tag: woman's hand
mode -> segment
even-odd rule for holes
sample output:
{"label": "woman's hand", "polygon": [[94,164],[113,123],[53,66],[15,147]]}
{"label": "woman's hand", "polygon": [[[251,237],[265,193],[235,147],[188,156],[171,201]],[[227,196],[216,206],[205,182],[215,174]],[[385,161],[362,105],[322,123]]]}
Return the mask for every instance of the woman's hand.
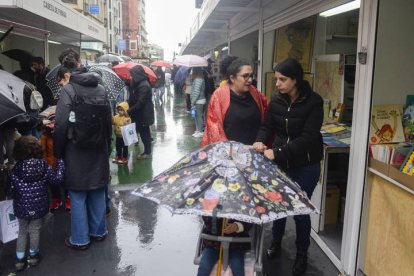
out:
{"label": "woman's hand", "polygon": [[238,225],[235,223],[227,223],[224,229],[224,233],[227,234],[229,234],[234,233],[238,231]]}
{"label": "woman's hand", "polygon": [[254,149],[258,152],[259,152],[263,153],[266,149],[267,151],[267,146],[265,145],[261,142],[255,142],[253,145],[253,149]]}
{"label": "woman's hand", "polygon": [[264,156],[271,160],[274,160],[275,158],[273,149],[266,149],[264,152]]}

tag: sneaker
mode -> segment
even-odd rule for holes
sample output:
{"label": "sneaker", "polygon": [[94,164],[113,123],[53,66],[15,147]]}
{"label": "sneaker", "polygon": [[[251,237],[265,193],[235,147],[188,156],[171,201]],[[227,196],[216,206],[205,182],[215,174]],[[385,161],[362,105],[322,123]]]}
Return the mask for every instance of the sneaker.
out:
{"label": "sneaker", "polygon": [[70,211],[71,207],[70,201],[69,197],[66,197],[65,202],[65,209],[66,211]]}
{"label": "sneaker", "polygon": [[197,137],[197,136],[199,132],[197,131],[195,131],[192,135],[192,137]]}
{"label": "sneaker", "polygon": [[76,245],[71,243],[69,239],[70,238],[66,238],[64,243],[65,245],[66,246],[73,249],[78,250],[87,250],[89,248],[90,244],[80,245]]}
{"label": "sneaker", "polygon": [[101,236],[90,236],[90,238],[91,240],[101,242],[99,241],[104,241],[107,235],[106,233],[105,235]]}
{"label": "sneaker", "polygon": [[60,198],[53,198],[53,199],[50,205],[49,209],[52,211],[58,209],[62,204],[62,202]]}
{"label": "sneaker", "polygon": [[22,258],[24,259],[16,259],[15,267],[16,271],[22,271],[26,268],[27,264],[26,258]]}
{"label": "sneaker", "polygon": [[204,133],[202,132],[198,132],[194,135],[192,135],[194,136],[192,137],[199,138],[203,137]]}
{"label": "sneaker", "polygon": [[292,269],[292,272],[294,276],[298,276],[303,274],[306,272],[307,268],[307,256],[296,255],[296,259]]}
{"label": "sneaker", "polygon": [[119,163],[119,162],[121,158],[122,157],[116,157],[112,159],[112,163]]}
{"label": "sneaker", "polygon": [[281,250],[281,242],[279,241],[272,241],[271,246],[267,249],[266,250],[266,254],[269,259],[274,258]]}
{"label": "sneaker", "polygon": [[118,164],[127,164],[128,163],[128,159],[126,158],[120,158],[120,161],[119,159]]}
{"label": "sneaker", "polygon": [[138,160],[149,159],[152,157],[151,154],[140,154],[142,155],[138,155],[137,158]]}
{"label": "sneaker", "polygon": [[38,264],[40,261],[41,260],[40,255],[39,253],[36,254],[32,256],[29,256],[27,261],[28,265],[33,266],[39,265]]}

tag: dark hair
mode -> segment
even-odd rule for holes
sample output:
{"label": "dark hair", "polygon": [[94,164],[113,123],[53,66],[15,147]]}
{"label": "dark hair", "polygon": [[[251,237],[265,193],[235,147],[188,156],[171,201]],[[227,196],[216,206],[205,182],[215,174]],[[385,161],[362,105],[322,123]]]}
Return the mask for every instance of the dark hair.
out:
{"label": "dark hair", "polygon": [[32,60],[32,62],[39,64],[41,64],[45,65],[44,59],[41,57],[33,57]]}
{"label": "dark hair", "polygon": [[237,57],[235,56],[228,56],[224,58],[220,63],[219,71],[222,76],[226,78],[227,70],[229,66]]}
{"label": "dark hair", "polygon": [[33,158],[38,159],[42,159],[43,157],[43,152],[42,147],[40,143],[35,137],[31,136],[22,136],[22,137],[18,139],[15,143],[14,151],[13,153],[16,160],[24,160]]}
{"label": "dark hair", "polygon": [[57,82],[59,82],[63,79],[64,79],[65,76],[63,76],[67,73],[71,73],[71,70],[68,68],[62,65],[61,65],[57,72],[56,77]]}
{"label": "dark hair", "polygon": [[194,67],[192,68],[191,79],[195,80],[194,79],[198,77],[198,78],[202,78],[204,77],[203,73],[203,69],[200,67]]}
{"label": "dark hair", "polygon": [[78,52],[71,48],[66,48],[68,49],[63,50],[59,56],[58,58],[59,62],[70,69],[72,69],[76,68],[80,60],[80,56]]}
{"label": "dark hair", "polygon": [[241,67],[244,66],[251,66],[251,64],[248,60],[241,58],[236,57],[236,58],[231,61],[227,66],[225,76],[228,82],[231,83],[230,76],[235,76],[239,72]]}
{"label": "dark hair", "polygon": [[304,80],[303,78],[304,74],[303,69],[301,65],[297,60],[290,58],[288,58],[279,63],[275,66],[273,70],[280,73],[285,76],[290,78],[294,80],[296,80],[296,85],[299,91],[305,91],[309,89],[311,89],[309,84],[308,81]]}

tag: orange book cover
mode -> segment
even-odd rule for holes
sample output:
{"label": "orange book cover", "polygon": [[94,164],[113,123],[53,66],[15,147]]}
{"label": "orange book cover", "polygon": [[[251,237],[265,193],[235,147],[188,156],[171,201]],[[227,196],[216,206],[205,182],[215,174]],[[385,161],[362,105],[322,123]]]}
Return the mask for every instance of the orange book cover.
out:
{"label": "orange book cover", "polygon": [[393,105],[374,105],[372,109],[371,117],[370,132],[370,143],[375,144],[390,143],[405,142],[405,138],[402,123],[402,119],[403,109],[402,105],[395,104]]}

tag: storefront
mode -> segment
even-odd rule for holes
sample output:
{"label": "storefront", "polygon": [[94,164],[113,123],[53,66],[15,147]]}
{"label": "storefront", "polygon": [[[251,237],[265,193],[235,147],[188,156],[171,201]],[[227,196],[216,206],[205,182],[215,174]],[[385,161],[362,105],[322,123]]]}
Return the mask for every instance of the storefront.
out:
{"label": "storefront", "polygon": [[[13,26],[12,32],[1,42],[1,50],[18,49],[26,50],[34,56],[41,56],[45,58],[45,63],[52,66],[58,63],[57,57],[62,50],[69,47],[74,47],[79,49],[82,41],[92,41],[104,43],[106,39],[104,27],[65,5],[61,1],[51,0],[26,0],[20,1],[14,0],[2,1],[0,8],[0,30],[2,35]],[[19,69],[18,63],[0,55],[0,62],[6,70],[13,71]]]}
{"label": "storefront", "polygon": [[[202,53],[213,49],[220,44],[228,42],[230,54],[249,57],[257,66],[260,88],[268,95],[272,90],[272,66],[289,55],[300,59],[307,78],[313,85],[314,90],[322,94],[330,106],[327,110],[336,109],[341,102],[343,110],[341,121],[347,124],[351,137],[341,137],[342,146],[325,143],[325,155],[321,177],[311,200],[321,209],[321,214],[312,216],[312,237],[343,275],[356,275],[361,272],[367,275],[414,275],[414,242],[411,234],[414,229],[414,220],[409,210],[414,206],[414,178],[404,178],[406,183],[386,165],[385,172],[368,166],[371,107],[376,104],[405,104],[407,94],[413,95],[414,87],[409,81],[414,72],[413,39],[409,36],[413,21],[414,4],[408,1],[361,0],[358,8],[326,17],[320,13],[353,1],[285,1],[233,1],[233,7],[226,7],[225,1],[208,1],[204,4],[196,22],[201,31],[197,32],[193,29],[181,53]],[[219,38],[218,43],[212,40],[211,34],[203,43],[203,29],[219,29],[214,38]],[[257,60],[251,53],[257,50]],[[219,11],[233,12],[225,15]]]}

